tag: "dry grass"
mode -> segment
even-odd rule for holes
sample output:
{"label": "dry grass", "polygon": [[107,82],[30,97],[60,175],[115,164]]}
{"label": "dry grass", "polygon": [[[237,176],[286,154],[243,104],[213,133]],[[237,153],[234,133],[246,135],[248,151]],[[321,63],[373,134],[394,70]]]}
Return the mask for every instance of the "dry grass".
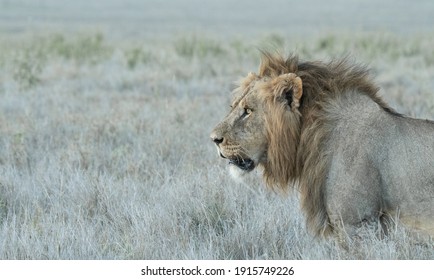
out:
{"label": "dry grass", "polygon": [[289,41],[280,34],[269,34],[249,43],[239,38],[221,40],[217,37],[186,34],[144,42],[136,40],[110,41],[104,32],[90,33],[79,32],[69,36],[53,33],[10,40],[7,34],[2,35],[0,65],[0,259],[420,259],[434,259],[434,248],[432,244],[417,243],[399,227],[383,240],[370,235],[361,246],[345,252],[331,241],[316,240],[307,233],[296,195],[284,197],[266,190],[257,173],[250,178],[247,186],[232,181],[227,175],[225,163],[218,158],[208,135],[211,129],[228,110],[231,82],[257,67],[259,55],[254,46],[275,45],[297,51],[303,59],[326,59],[350,52],[359,61],[370,63],[381,87],[384,98],[400,111],[412,116],[434,119],[434,67],[433,36],[402,37],[386,33],[368,33],[356,36],[340,33]]}

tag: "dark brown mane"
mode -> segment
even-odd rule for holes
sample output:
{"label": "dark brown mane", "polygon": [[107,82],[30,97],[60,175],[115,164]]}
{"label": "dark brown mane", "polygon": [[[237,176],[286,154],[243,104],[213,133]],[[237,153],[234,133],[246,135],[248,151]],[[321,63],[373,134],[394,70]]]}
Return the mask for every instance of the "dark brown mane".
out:
{"label": "dark brown mane", "polygon": [[377,103],[388,112],[395,113],[377,94],[378,88],[372,81],[370,77],[368,68],[364,65],[351,63],[348,57],[338,60],[333,60],[327,64],[319,61],[305,62],[300,62],[297,55],[291,55],[286,58],[279,54],[273,54],[266,52],[262,52],[261,64],[259,70],[259,76],[266,77],[273,77],[288,73],[295,73],[303,80],[303,101],[308,106],[316,102],[325,98],[331,98],[348,90],[354,90],[368,95]]}
{"label": "dark brown mane", "polygon": [[[330,160],[325,152],[325,144],[329,138],[330,132],[329,126],[325,125],[328,116],[323,107],[330,101],[348,91],[352,91],[367,95],[387,112],[397,114],[377,95],[378,89],[370,78],[368,69],[364,66],[358,64],[350,63],[348,58],[332,61],[328,63],[318,62],[300,62],[297,56],[292,55],[285,59],[282,55],[264,52],[259,70],[259,77],[269,77],[273,78],[286,73],[294,73],[302,79],[303,93],[300,107],[301,119],[297,127],[287,127],[290,129],[299,131],[297,139],[281,139],[297,145],[295,162],[287,162],[283,165],[293,169],[284,174],[289,174],[287,178],[278,178],[280,187],[284,189],[289,182],[298,182],[303,210],[306,214],[309,228],[318,234],[326,234],[332,230],[326,211],[324,195],[324,184]],[[266,166],[264,174],[266,181],[272,181],[277,178],[269,178],[271,173]]]}

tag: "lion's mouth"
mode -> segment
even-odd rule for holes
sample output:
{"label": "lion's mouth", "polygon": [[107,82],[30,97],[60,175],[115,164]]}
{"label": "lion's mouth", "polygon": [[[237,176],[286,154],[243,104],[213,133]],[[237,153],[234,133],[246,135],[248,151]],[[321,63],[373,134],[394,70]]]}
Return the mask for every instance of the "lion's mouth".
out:
{"label": "lion's mouth", "polygon": [[239,157],[235,157],[237,158],[233,158],[229,159],[229,164],[235,165],[236,166],[242,170],[247,171],[251,171],[255,168],[254,161],[250,159],[246,159]]}
{"label": "lion's mouth", "polygon": [[254,164],[253,160],[249,159],[245,159],[238,158],[234,159],[230,159],[229,161],[229,164],[232,164],[245,171],[250,171],[254,169]]}
{"label": "lion's mouth", "polygon": [[225,156],[220,152],[219,153],[220,157],[224,158],[225,159],[229,159],[229,164],[230,164],[234,165],[242,170],[247,171],[252,171],[255,167],[254,161],[252,159],[248,158],[243,158],[239,156],[237,157],[229,157],[229,158]]}

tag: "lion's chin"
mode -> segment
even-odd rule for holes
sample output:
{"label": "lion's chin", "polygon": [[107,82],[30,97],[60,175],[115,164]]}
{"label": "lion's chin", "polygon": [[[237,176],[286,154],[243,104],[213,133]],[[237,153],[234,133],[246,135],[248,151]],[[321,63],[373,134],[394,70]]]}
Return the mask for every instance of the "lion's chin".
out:
{"label": "lion's chin", "polygon": [[243,159],[237,158],[239,159],[230,159],[229,162],[229,171],[232,177],[237,181],[242,182],[244,177],[245,176],[249,173],[255,168],[255,164],[253,160],[249,159]]}
{"label": "lion's chin", "polygon": [[244,177],[250,172],[239,168],[239,167],[236,166],[231,164],[230,166],[229,164],[229,172],[232,178],[237,182],[242,183],[244,182]]}

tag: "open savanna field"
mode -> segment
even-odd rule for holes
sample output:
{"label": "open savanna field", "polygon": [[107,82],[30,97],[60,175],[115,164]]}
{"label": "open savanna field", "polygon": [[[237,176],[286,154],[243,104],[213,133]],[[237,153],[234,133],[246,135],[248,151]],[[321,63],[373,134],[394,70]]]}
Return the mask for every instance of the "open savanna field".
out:
{"label": "open savanna field", "polygon": [[[295,26],[278,19],[279,28],[259,16],[262,11],[272,18],[274,12],[281,14],[279,7],[264,10],[261,5],[238,18],[233,14],[242,11],[242,3],[230,10],[229,20],[222,25],[219,16],[209,17],[201,10],[200,17],[179,17],[177,2],[170,7],[164,7],[156,1],[106,1],[96,1],[87,9],[83,0],[67,4],[62,1],[0,1],[0,259],[434,259],[434,243],[419,242],[398,225],[387,237],[367,236],[357,248],[342,249],[332,240],[315,239],[307,230],[295,191],[285,196],[266,189],[257,170],[243,184],[230,178],[227,171],[227,162],[220,159],[209,137],[212,128],[228,112],[234,81],[259,67],[260,49],[297,53],[301,60],[328,60],[345,55],[370,67],[384,99],[399,112],[412,117],[434,119],[434,32],[424,27],[423,13],[417,18],[414,29],[401,18],[402,32],[386,24],[376,30],[377,18],[359,32],[348,24],[339,29],[333,21],[329,30],[311,20],[303,32],[300,13]],[[193,14],[198,1],[188,0],[182,7]],[[220,13],[230,0],[212,6]],[[421,10],[434,9],[428,1],[422,1]],[[345,16],[349,24],[354,17]],[[280,5],[284,1],[272,0]]]}

